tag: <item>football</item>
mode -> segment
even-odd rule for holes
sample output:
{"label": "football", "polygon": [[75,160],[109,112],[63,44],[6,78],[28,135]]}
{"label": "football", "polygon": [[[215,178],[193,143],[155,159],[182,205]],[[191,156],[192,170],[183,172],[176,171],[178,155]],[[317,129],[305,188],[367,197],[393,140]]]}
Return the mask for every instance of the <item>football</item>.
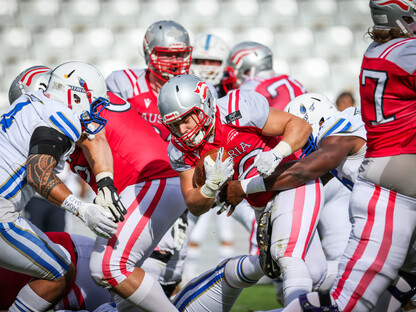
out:
{"label": "football", "polygon": [[[195,169],[193,177],[193,186],[196,187],[200,187],[205,184],[206,176],[204,166],[204,159],[208,156],[212,157],[210,158],[215,161],[217,157],[217,153],[219,149],[220,148],[215,148],[206,152],[198,161],[195,167]],[[228,152],[224,149],[223,157],[222,159],[223,161],[229,157]]]}

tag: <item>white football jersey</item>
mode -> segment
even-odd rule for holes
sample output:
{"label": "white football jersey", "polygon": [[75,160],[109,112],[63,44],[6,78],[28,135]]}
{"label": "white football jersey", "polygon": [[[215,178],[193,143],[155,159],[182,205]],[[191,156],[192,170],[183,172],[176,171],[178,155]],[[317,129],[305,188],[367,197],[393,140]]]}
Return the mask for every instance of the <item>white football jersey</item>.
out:
{"label": "white football jersey", "polygon": [[[319,130],[317,138],[317,147],[319,148],[323,139],[329,136],[356,136],[366,140],[366,131],[362,120],[360,111],[357,108],[351,107],[325,120]],[[348,188],[351,190],[358,174],[358,169],[364,157],[366,150],[366,143],[356,154],[347,156],[332,173]]]}
{"label": "white football jersey", "polygon": [[41,90],[24,94],[17,100],[10,107],[0,118],[0,196],[10,201],[14,207],[14,211],[9,211],[13,208],[0,205],[0,220],[10,220],[10,215],[22,210],[31,197],[35,194],[35,190],[27,184],[26,162],[29,152],[30,140],[35,129],[40,126],[44,126],[54,128],[69,138],[72,143],[71,149],[64,154],[55,169],[55,173],[59,173],[64,167],[65,161],[74,149],[75,143],[80,137],[82,132],[79,117],[69,108],[61,103],[52,100],[46,97]]}

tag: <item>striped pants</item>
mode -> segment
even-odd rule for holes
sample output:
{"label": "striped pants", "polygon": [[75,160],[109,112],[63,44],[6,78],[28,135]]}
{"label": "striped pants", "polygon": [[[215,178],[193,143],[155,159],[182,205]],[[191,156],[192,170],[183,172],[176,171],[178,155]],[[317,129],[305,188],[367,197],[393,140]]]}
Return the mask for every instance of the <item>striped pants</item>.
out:
{"label": "striped pants", "polygon": [[350,311],[364,312],[372,310],[381,295],[396,277],[405,260],[409,247],[412,242],[412,235],[416,227],[416,199],[405,196],[358,178],[353,189],[350,205],[350,209],[352,216],[352,229],[349,240],[339,267],[337,279],[331,292],[332,296],[341,310],[345,312]]}

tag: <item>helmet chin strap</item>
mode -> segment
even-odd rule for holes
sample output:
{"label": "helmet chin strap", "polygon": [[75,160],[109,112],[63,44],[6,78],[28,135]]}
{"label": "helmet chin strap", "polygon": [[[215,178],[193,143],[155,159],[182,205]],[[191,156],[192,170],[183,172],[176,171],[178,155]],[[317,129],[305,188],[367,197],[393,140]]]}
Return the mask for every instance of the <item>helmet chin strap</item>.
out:
{"label": "helmet chin strap", "polygon": [[401,29],[402,33],[406,35],[410,33],[409,32],[399,20],[396,20],[396,23],[399,27]]}

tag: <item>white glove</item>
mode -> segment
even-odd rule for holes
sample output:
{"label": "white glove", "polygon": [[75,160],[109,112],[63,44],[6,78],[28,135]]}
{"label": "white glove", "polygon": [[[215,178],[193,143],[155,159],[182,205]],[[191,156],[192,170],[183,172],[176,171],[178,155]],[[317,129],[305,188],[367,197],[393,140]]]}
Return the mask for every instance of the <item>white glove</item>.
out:
{"label": "white glove", "polygon": [[272,174],[283,158],[289,156],[292,152],[291,147],[286,142],[282,141],[272,150],[266,152],[262,152],[255,157],[254,162],[254,166],[257,168],[257,172],[264,178],[266,178]]}
{"label": "white glove", "polygon": [[94,199],[94,203],[109,209],[111,212],[113,217],[112,218],[114,222],[125,221],[123,216],[128,212],[122,203],[113,182],[112,175],[111,173],[101,173],[97,175],[97,187],[98,189],[96,198]]}
{"label": "white glove", "polygon": [[94,204],[90,203],[85,203],[77,198],[71,194],[65,200],[62,204],[61,207],[69,211],[78,217],[97,235],[107,239],[111,238],[117,231],[118,225],[110,219],[113,219],[110,211],[99,205]]}
{"label": "white glove", "polygon": [[271,175],[279,164],[283,158],[283,157],[280,153],[276,151],[271,150],[266,152],[262,152],[255,157],[254,161],[254,165],[257,169],[257,172],[264,178],[265,178]]}
{"label": "white glove", "polygon": [[206,174],[206,178],[205,183],[201,188],[201,193],[206,197],[211,198],[215,197],[216,193],[219,189],[234,173],[234,163],[232,158],[230,157],[223,161],[222,160],[224,149],[222,146],[217,153],[217,157],[215,163],[210,156],[206,157],[204,160],[204,169]]}

